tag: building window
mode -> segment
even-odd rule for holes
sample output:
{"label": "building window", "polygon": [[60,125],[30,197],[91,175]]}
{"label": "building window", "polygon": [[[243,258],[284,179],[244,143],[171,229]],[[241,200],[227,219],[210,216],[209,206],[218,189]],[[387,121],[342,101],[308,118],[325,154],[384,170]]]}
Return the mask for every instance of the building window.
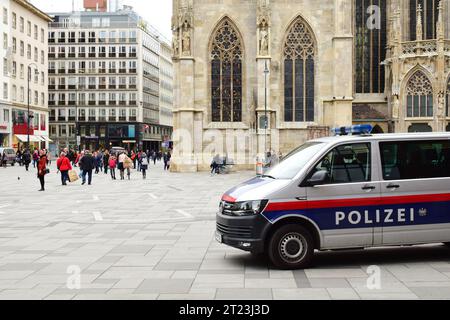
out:
{"label": "building window", "polygon": [[7,100],[8,98],[8,85],[9,84],[5,83],[3,85],[3,99]]}
{"label": "building window", "polygon": [[416,30],[417,24],[417,11],[420,4],[422,12],[421,14],[422,16],[423,32],[422,39],[436,39],[436,25],[438,20],[438,16],[439,12],[438,8],[440,0],[410,0],[410,40],[415,41],[417,38]]}
{"label": "building window", "polygon": [[240,122],[242,119],[242,61],[243,57],[242,44],[237,32],[233,25],[228,19],[224,19],[220,24],[216,32],[213,37],[211,47],[211,87],[212,119],[213,122]]}
{"label": "building window", "polygon": [[27,35],[31,37],[31,34],[32,26],[30,21],[27,21]]}
{"label": "building window", "polygon": [[12,28],[15,29],[16,29],[17,25],[17,18],[16,13],[12,13]]}
{"label": "building window", "polygon": [[407,117],[433,117],[433,91],[431,83],[427,76],[421,71],[416,71],[411,77],[408,81],[406,89],[407,99]]}
{"label": "building window", "polygon": [[8,24],[8,10],[5,8],[3,8],[3,22],[4,24]]}
{"label": "building window", "polygon": [[285,122],[295,122],[314,121],[315,69],[315,46],[312,32],[302,19],[298,18],[290,28],[284,46],[284,98],[285,102],[284,115]]}
{"label": "building window", "polygon": [[[383,93],[385,84],[385,71],[384,66],[380,64],[386,59],[386,27],[387,23],[386,14],[386,0],[355,0],[355,64],[355,77],[356,93]],[[375,20],[379,25],[368,26],[368,23],[373,15],[373,6],[378,6],[380,12],[379,21]]]}
{"label": "building window", "polygon": [[22,32],[23,34],[24,30],[24,18],[22,17],[20,17],[19,22],[19,26],[20,32]]}

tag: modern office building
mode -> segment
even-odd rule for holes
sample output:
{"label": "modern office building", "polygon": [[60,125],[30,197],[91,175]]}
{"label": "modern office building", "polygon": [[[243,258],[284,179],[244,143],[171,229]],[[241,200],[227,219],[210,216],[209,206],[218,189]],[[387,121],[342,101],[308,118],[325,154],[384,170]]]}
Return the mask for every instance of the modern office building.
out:
{"label": "modern office building", "polygon": [[160,149],[168,126],[160,124],[160,54],[162,42],[170,43],[129,7],[115,12],[105,12],[89,11],[59,14],[54,14],[49,33],[49,85],[50,135],[55,142],[51,148],[58,149],[68,146],[92,149],[122,146],[127,148],[152,149]]}
{"label": "modern office building", "polygon": [[173,123],[173,115],[172,111],[173,105],[173,76],[172,53],[173,55],[172,47],[167,43],[161,41],[160,60],[160,90],[159,94],[160,98],[160,123],[162,132],[163,146],[165,149],[173,147],[171,142]]}
{"label": "modern office building", "polygon": [[0,36],[2,41],[0,48],[0,84],[1,88],[0,99],[0,145],[13,147],[17,149],[25,147],[29,140],[31,147],[43,148],[48,146],[49,138],[47,97],[48,93],[47,71],[48,67],[47,52],[47,34],[50,17],[27,1],[21,0],[3,0],[1,4]]}

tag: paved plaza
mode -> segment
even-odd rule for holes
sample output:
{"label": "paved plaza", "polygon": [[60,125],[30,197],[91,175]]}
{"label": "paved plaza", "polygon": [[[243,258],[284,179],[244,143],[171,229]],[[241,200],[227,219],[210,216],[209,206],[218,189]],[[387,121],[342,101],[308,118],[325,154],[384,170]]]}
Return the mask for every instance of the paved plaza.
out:
{"label": "paved plaza", "polygon": [[[46,192],[37,192],[39,185],[33,167],[29,173],[22,167],[0,168],[0,299],[278,299],[450,299],[450,250],[440,244],[424,246],[316,253],[314,267],[306,270],[282,271],[271,269],[265,259],[216,243],[214,239],[215,214],[221,194],[230,187],[252,176],[254,172],[242,172],[212,177],[207,173],[179,174],[164,172],[161,164],[151,165],[147,180],[143,181],[140,174],[134,170],[131,181],[113,181],[105,174],[94,175],[93,186],[83,186],[78,182],[62,187],[54,165],[47,179]],[[381,271],[381,280],[377,288],[371,287],[371,274],[373,264]]]}

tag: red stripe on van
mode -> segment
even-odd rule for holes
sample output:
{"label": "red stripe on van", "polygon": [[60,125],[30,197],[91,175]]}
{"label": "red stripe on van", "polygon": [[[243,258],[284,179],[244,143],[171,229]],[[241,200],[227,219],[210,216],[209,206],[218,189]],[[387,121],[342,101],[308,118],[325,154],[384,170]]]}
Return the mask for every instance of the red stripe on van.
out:
{"label": "red stripe on van", "polygon": [[383,198],[378,197],[366,198],[355,198],[331,200],[308,201],[288,202],[281,202],[269,203],[265,211],[301,210],[304,209],[321,209],[326,208],[349,207],[367,206],[386,205],[411,204],[415,203],[438,202],[450,201],[450,193],[448,194],[439,194],[419,195],[383,197]]}
{"label": "red stripe on van", "polygon": [[233,203],[236,202],[237,199],[228,195],[224,194],[226,195],[223,195],[222,200],[225,201]]}

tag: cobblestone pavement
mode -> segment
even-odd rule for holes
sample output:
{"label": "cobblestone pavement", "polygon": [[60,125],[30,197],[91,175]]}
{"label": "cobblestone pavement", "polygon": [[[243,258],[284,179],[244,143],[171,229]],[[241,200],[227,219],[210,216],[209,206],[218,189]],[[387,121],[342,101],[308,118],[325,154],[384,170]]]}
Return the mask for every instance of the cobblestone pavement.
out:
{"label": "cobblestone pavement", "polygon": [[[112,181],[107,174],[94,175],[93,186],[81,186],[80,181],[63,188],[53,166],[47,180],[46,193],[37,192],[39,184],[33,169],[27,173],[23,167],[0,169],[0,299],[272,299],[450,299],[450,250],[440,244],[424,246],[316,253],[314,268],[294,271],[272,270],[266,260],[214,242],[215,214],[221,194],[231,186],[252,176],[253,172],[241,172],[223,176],[210,177],[208,173],[178,174],[164,172],[160,163],[150,169],[147,180],[143,181],[138,172],[133,172],[131,181]],[[367,282],[371,283],[367,268],[376,264],[381,270],[381,288],[369,289]]]}

